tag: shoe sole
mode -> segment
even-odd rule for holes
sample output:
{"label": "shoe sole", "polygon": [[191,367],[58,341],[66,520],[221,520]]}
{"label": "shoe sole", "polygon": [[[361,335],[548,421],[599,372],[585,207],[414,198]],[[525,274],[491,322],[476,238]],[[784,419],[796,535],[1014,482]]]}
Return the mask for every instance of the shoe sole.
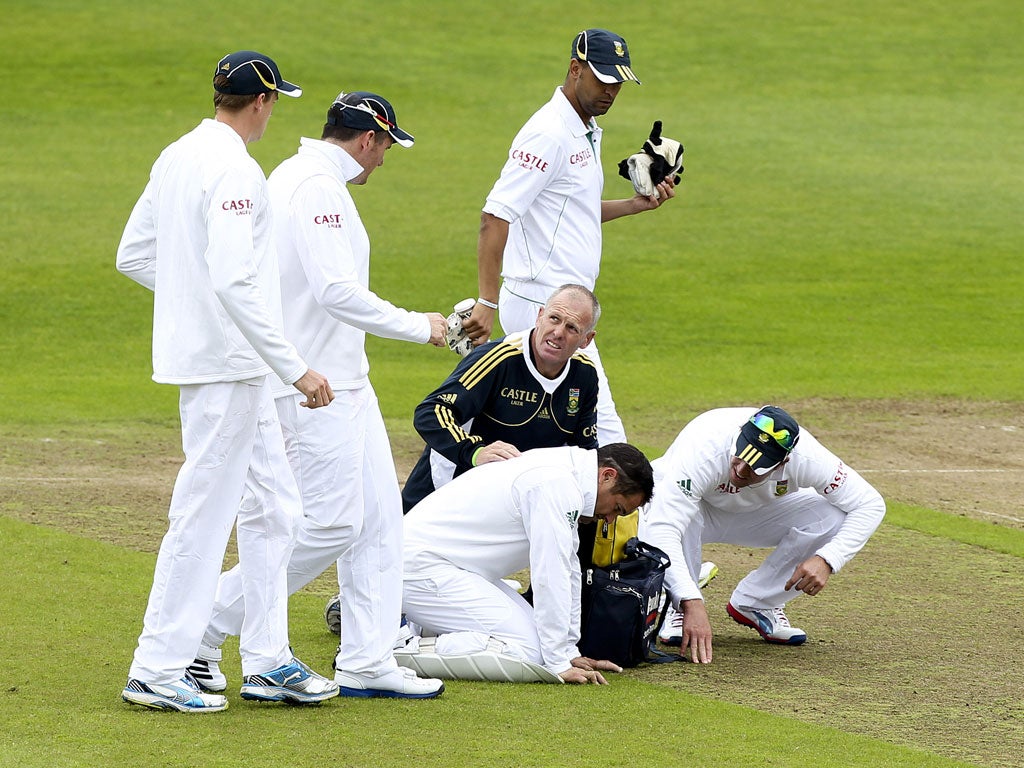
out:
{"label": "shoe sole", "polygon": [[282,702],[290,704],[311,704],[320,703],[339,695],[338,689],[320,694],[312,694],[300,693],[290,689],[276,687],[258,686],[243,686],[240,693],[241,699],[270,702]]}
{"label": "shoe sole", "polygon": [[665,638],[659,635],[658,640],[661,644],[668,646],[678,647],[682,645],[682,636],[674,636],[667,638]]}
{"label": "shoe sole", "polygon": [[791,645],[799,645],[805,643],[807,638],[806,634],[798,635],[788,639],[775,639],[765,634],[757,623],[752,621],[742,614],[729,603],[726,607],[728,615],[737,623],[751,628],[758,632],[764,641],[772,644]]}
{"label": "shoe sole", "polygon": [[443,685],[436,691],[421,693],[406,693],[383,689],[368,689],[341,687],[339,695],[343,697],[364,698],[384,698],[425,699],[439,697],[444,691]]}
{"label": "shoe sole", "polygon": [[172,711],[190,714],[199,714],[224,711],[229,707],[227,702],[222,706],[214,706],[192,707],[173,702],[163,697],[139,692],[122,692],[122,698],[126,703],[137,705],[156,710]]}
{"label": "shoe sole", "polygon": [[697,585],[699,589],[703,589],[708,586],[709,583],[716,578],[719,573],[719,568],[716,564],[704,578],[698,580]]}

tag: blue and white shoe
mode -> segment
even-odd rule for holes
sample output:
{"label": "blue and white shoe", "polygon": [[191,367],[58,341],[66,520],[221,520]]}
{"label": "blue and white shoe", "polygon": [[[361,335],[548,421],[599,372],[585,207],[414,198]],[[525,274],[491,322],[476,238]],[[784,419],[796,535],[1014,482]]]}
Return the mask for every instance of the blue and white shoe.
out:
{"label": "blue and white shoe", "polygon": [[781,607],[769,609],[756,609],[745,607],[736,607],[730,601],[726,608],[728,614],[733,620],[742,625],[754,628],[766,642],[779,644],[796,645],[803,644],[808,637],[803,630],[791,626],[787,617]]}
{"label": "blue and white shoe", "polygon": [[327,602],[324,611],[324,618],[328,629],[334,636],[339,636],[341,629],[341,604],[340,595],[336,595]]}
{"label": "blue and white shoe", "polygon": [[318,703],[337,696],[339,692],[339,685],[331,680],[318,674],[294,657],[291,662],[267,673],[244,676],[240,694],[243,699],[266,701],[279,701],[294,704]]}
{"label": "blue and white shoe", "polygon": [[228,702],[225,696],[203,693],[196,682],[187,674],[173,684],[149,684],[137,679],[129,678],[121,696],[124,701],[154,709],[168,710],[189,713],[199,713],[223,711],[228,708]]}

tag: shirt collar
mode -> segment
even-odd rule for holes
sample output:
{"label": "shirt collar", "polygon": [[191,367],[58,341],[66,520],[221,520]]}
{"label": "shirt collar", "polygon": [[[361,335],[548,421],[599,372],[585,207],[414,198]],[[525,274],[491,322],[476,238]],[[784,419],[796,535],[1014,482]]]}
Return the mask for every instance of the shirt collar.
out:
{"label": "shirt collar", "polygon": [[564,381],[568,375],[572,360],[566,362],[558,376],[552,379],[546,377],[537,370],[533,359],[532,336],[536,332],[536,328],[507,335],[506,340],[520,339],[522,345],[524,362],[528,370],[534,378],[541,386],[548,395],[553,394]]}
{"label": "shirt collar", "polygon": [[334,143],[310,138],[302,137],[300,141],[300,153],[315,153],[320,155],[329,163],[336,168],[339,175],[347,182],[359,176],[364,170],[362,166],[343,148]]}
{"label": "shirt collar", "polygon": [[557,86],[551,101],[556,107],[573,136],[582,137],[589,133],[597,133],[601,131],[594,118],[590,119],[589,124],[584,123],[564,93],[563,86]]}

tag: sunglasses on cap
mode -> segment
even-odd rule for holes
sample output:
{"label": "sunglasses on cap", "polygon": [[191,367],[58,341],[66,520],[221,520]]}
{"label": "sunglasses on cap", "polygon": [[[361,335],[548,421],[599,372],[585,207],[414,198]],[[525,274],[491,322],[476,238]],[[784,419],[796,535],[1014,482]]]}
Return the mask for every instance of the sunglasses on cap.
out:
{"label": "sunglasses on cap", "polygon": [[771,437],[784,450],[788,453],[792,451],[796,444],[798,439],[798,435],[794,435],[789,429],[783,428],[776,430],[773,418],[761,413],[756,413],[749,421],[758,429]]}

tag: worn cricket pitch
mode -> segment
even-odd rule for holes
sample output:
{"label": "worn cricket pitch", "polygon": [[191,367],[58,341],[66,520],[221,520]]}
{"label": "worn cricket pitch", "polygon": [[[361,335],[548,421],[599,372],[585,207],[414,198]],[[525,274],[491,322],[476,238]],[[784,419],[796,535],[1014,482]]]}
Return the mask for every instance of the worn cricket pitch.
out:
{"label": "worn cricket pitch", "polygon": [[[809,642],[797,648],[770,646],[726,617],[724,609],[733,585],[757,563],[763,552],[715,544],[704,551],[723,571],[705,592],[716,633],[714,663],[646,666],[624,673],[647,681],[931,751],[986,766],[1017,766],[1024,749],[1024,676],[1018,660],[1024,629],[1024,572],[1017,558],[884,524],[864,549],[818,598],[803,597],[789,605],[790,620],[808,632]],[[873,483],[888,499],[1024,529],[1020,500],[1024,495],[1024,425],[1018,404],[954,401],[809,401],[785,404],[819,439]],[[155,552],[166,527],[166,509],[172,482],[181,458],[176,427],[104,426],[8,435],[0,464],[0,514],[142,551]],[[404,478],[421,446],[410,431],[392,435],[399,476]],[[306,588],[327,597],[336,588],[330,573]],[[673,434],[643,435],[645,443],[666,447]],[[324,632],[324,659],[333,652],[334,639]]]}

